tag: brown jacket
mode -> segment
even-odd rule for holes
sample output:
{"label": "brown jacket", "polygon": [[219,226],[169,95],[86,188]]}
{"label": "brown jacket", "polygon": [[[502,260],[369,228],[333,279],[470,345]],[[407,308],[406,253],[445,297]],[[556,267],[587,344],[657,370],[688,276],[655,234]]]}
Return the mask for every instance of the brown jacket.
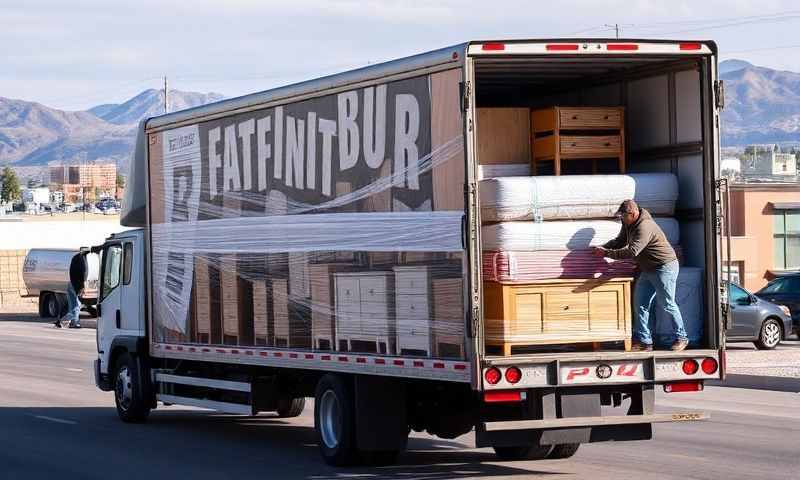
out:
{"label": "brown jacket", "polygon": [[629,226],[623,224],[617,237],[602,246],[607,249],[605,256],[614,259],[624,259],[633,258],[639,266],[642,271],[652,271],[661,266],[677,259],[676,253],[667,240],[665,235],[647,210],[639,208],[639,217],[635,223]]}

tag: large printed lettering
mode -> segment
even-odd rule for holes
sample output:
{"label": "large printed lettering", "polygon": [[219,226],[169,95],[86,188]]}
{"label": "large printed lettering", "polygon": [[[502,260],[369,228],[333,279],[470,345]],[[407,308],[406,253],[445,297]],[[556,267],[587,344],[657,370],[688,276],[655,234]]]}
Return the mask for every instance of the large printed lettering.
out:
{"label": "large printed lettering", "polygon": [[265,192],[273,190],[280,183],[290,197],[295,190],[306,202],[311,198],[329,198],[335,195],[338,181],[348,191],[373,181],[386,162],[390,162],[395,179],[394,188],[420,190],[420,157],[430,153],[430,129],[422,126],[430,114],[429,90],[425,78],[402,81],[403,88],[384,84],[233,116],[233,121],[215,120],[201,126],[207,144],[203,152],[208,170],[206,191],[210,200],[215,201],[225,192]]}

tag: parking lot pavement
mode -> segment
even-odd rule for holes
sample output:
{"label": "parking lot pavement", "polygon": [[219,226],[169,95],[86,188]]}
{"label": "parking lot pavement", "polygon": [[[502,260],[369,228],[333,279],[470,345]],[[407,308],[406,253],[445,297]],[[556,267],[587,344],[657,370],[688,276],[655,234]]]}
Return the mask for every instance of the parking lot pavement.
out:
{"label": "parking lot pavement", "polygon": [[759,350],[751,343],[729,343],[727,347],[727,372],[731,374],[793,378],[800,378],[800,340],[787,340],[782,342],[773,350]]}

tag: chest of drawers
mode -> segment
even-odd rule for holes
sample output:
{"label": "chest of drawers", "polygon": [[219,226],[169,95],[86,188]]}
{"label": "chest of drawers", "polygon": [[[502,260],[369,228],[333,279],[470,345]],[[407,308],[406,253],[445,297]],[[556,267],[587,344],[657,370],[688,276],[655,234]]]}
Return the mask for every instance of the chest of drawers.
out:
{"label": "chest of drawers", "polygon": [[347,272],[334,274],[335,302],[335,334],[337,350],[374,352],[394,355],[395,332],[394,275],[392,271],[371,271],[369,272]]}
{"label": "chest of drawers", "polygon": [[484,282],[484,310],[486,346],[500,347],[503,355],[512,355],[512,347],[530,345],[571,344],[575,343],[625,341],[627,347],[631,337],[631,300],[630,291],[631,277],[605,280],[547,280],[521,285],[507,285],[494,282]]}

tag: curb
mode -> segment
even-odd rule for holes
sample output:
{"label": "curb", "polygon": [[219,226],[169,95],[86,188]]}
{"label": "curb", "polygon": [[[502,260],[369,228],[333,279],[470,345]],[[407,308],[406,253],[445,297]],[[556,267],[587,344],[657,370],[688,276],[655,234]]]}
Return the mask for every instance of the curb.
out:
{"label": "curb", "polygon": [[724,381],[717,380],[707,381],[706,385],[713,386],[752,389],[796,393],[800,393],[800,378],[735,374],[728,374]]}

